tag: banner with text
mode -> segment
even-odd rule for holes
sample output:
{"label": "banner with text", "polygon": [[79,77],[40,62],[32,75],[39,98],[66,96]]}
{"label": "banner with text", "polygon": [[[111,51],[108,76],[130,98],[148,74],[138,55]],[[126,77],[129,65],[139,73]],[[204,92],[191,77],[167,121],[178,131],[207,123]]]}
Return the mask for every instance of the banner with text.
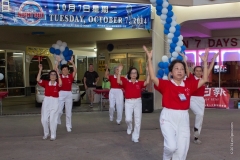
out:
{"label": "banner with text", "polygon": [[205,93],[204,97],[205,101],[205,107],[208,108],[222,108],[229,109],[229,102],[230,96],[227,89],[223,88],[205,88]]}
{"label": "banner with text", "polygon": [[81,1],[75,0],[34,0],[36,1],[28,0],[1,0],[0,9],[0,25],[21,26],[32,26],[55,27],[65,27],[88,28],[116,28],[147,29],[151,29],[151,5],[145,4],[120,3],[108,2]]}

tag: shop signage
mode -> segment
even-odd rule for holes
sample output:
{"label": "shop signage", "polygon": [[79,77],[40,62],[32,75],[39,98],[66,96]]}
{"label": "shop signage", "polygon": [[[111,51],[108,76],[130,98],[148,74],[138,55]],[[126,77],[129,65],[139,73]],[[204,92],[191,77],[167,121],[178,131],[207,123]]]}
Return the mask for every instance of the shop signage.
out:
{"label": "shop signage", "polygon": [[228,89],[222,88],[206,88],[205,91],[204,100],[205,98],[205,104],[206,108],[222,108],[229,109],[229,102],[230,96],[227,90]]}
{"label": "shop signage", "polygon": [[240,39],[240,37],[225,37],[221,38],[212,38],[202,39],[186,38],[182,41],[184,41],[184,44],[188,50],[191,49],[200,49],[209,47],[210,48],[239,48],[240,46],[240,41],[237,39]]}
{"label": "shop signage", "polygon": [[81,1],[75,0],[34,0],[36,1],[28,0],[1,0],[0,19],[0,25],[21,26],[32,26],[55,27],[65,27],[88,28],[120,28],[143,29],[151,29],[151,5],[145,4],[120,3],[108,2]]}

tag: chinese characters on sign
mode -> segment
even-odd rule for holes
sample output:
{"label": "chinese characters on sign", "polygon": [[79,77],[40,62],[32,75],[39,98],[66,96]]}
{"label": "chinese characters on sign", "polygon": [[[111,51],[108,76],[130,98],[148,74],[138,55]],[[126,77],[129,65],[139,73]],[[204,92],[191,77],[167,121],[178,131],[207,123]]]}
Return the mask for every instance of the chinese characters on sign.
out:
{"label": "chinese characters on sign", "polygon": [[206,108],[224,108],[228,109],[229,107],[229,100],[230,96],[226,89],[224,88],[205,88],[205,96],[204,94],[205,104]]}
{"label": "chinese characters on sign", "polygon": [[37,0],[36,1],[16,0],[2,0],[2,7],[0,13],[0,25],[25,26],[38,26],[61,27],[67,27],[90,28],[120,28],[143,29],[151,29],[151,6],[147,4],[132,4],[100,2],[88,1],[65,1],[67,0],[59,1]]}

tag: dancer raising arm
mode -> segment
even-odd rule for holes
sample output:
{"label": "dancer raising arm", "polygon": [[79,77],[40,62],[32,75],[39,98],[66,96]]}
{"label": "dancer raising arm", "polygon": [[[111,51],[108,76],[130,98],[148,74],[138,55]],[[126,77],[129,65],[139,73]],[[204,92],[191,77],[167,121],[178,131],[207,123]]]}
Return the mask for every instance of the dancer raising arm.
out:
{"label": "dancer raising arm", "polygon": [[[146,81],[139,81],[139,73],[137,69],[133,67],[129,69],[127,76],[128,79],[125,78],[121,79],[121,72],[123,68],[124,67],[120,64],[118,68],[119,72],[117,76],[117,82],[122,85],[124,90],[125,90],[125,119],[127,126],[127,133],[129,136],[132,132],[132,141],[136,143],[139,142],[140,131],[142,114],[142,102],[141,95],[142,89],[146,87],[150,80],[149,76],[147,76]],[[135,124],[133,134],[132,131],[132,115],[134,112],[134,120]],[[148,71],[147,67],[145,71]],[[145,74],[148,75],[148,73]]]}
{"label": "dancer raising arm", "polygon": [[148,50],[144,45],[142,49],[144,49],[148,58],[148,65],[149,69],[150,77],[154,84],[155,89],[162,94],[162,103],[163,109],[161,113],[159,121],[160,121],[160,126],[164,139],[164,143],[163,160],[178,160],[178,159],[185,160],[187,156],[188,148],[189,150],[190,135],[189,116],[188,111],[190,104],[190,97],[192,93],[200,87],[207,82],[207,63],[208,53],[200,57],[204,63],[204,74],[202,79],[197,81],[195,80],[187,79],[185,82],[184,80],[186,73],[186,66],[184,62],[177,60],[172,61],[169,67],[169,71],[172,77],[172,80],[165,80],[159,79],[155,76],[152,63],[152,51],[148,51]]}

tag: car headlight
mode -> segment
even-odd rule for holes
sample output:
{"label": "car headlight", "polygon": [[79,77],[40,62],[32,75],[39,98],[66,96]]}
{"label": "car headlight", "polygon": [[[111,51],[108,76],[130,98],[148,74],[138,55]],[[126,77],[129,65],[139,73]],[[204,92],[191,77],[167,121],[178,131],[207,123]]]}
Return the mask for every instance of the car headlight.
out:
{"label": "car headlight", "polygon": [[71,93],[75,94],[79,93],[79,89],[76,89],[71,91],[73,92]]}

